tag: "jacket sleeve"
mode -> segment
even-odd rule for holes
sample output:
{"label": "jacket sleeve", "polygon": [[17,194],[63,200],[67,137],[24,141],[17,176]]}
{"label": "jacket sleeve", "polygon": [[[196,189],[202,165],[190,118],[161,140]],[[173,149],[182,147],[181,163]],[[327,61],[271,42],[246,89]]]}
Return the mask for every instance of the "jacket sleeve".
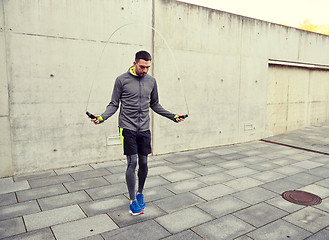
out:
{"label": "jacket sleeve", "polygon": [[110,117],[115,114],[115,113],[119,107],[120,100],[122,91],[122,86],[121,81],[117,78],[115,82],[112,94],[111,100],[107,107],[106,108],[105,112],[102,114],[101,115],[104,121]]}
{"label": "jacket sleeve", "polygon": [[167,118],[171,120],[176,122],[175,118],[175,114],[172,113],[168,111],[161,106],[159,102],[158,92],[157,88],[157,84],[155,81],[154,87],[151,93],[151,99],[150,106],[152,110],[158,114]]}

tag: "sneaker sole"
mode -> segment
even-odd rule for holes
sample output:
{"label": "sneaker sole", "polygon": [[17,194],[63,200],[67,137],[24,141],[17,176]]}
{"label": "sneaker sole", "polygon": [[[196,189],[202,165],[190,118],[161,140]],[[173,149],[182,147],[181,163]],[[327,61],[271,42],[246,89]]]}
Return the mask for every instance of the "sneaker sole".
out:
{"label": "sneaker sole", "polygon": [[144,214],[144,212],[142,211],[138,213],[134,213],[130,210],[129,209],[129,213],[134,216],[142,214]]}

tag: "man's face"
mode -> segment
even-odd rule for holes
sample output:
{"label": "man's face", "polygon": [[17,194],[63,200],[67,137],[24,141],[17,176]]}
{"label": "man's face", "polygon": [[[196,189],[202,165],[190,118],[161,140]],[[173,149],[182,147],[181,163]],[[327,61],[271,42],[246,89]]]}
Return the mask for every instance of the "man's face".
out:
{"label": "man's face", "polygon": [[134,63],[136,74],[141,77],[144,77],[147,73],[150,67],[151,61],[146,61],[142,59],[139,59],[136,63],[136,60]]}

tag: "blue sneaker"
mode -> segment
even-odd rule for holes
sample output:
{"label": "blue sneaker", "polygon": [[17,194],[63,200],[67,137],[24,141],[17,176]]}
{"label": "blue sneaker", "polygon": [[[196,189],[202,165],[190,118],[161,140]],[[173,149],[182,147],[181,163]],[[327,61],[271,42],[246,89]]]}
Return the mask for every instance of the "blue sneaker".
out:
{"label": "blue sneaker", "polygon": [[142,193],[137,194],[136,192],[136,198],[140,207],[141,207],[144,211],[145,207],[144,197]]}
{"label": "blue sneaker", "polygon": [[131,215],[139,215],[144,213],[140,206],[139,205],[137,201],[138,200],[134,200],[130,205],[130,209],[129,212]]}

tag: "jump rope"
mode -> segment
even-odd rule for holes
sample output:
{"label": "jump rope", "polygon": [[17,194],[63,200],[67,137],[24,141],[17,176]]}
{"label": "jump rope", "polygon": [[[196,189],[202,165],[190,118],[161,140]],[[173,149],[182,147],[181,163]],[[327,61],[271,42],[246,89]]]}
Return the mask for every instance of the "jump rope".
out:
{"label": "jump rope", "polygon": [[[183,115],[176,115],[175,118],[178,118],[183,119],[187,118],[189,114],[189,110],[187,101],[183,85],[180,76],[176,60],[172,51],[169,45],[164,37],[158,30],[153,27],[146,24],[134,23],[129,23],[124,25],[123,25],[113,31],[106,42],[99,57],[98,62],[96,66],[96,70],[98,69],[103,55],[108,44],[113,36],[119,31],[124,28],[129,26],[136,25],[143,26],[151,29],[156,33],[158,34],[165,44],[170,53],[175,65],[177,76],[177,80],[179,81],[187,112],[187,114]],[[93,114],[89,112],[88,111],[88,107],[95,80],[95,78],[93,78],[88,96],[88,97],[85,110],[88,117],[92,119],[96,119],[97,118],[99,122],[103,121],[102,117],[97,117]]]}

